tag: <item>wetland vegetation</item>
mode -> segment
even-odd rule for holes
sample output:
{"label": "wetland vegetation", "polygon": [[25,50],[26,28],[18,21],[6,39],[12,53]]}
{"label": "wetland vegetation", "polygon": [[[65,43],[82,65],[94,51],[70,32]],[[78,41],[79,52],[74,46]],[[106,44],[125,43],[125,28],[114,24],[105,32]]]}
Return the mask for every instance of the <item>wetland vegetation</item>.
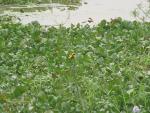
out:
{"label": "wetland vegetation", "polygon": [[[25,24],[13,21],[17,18],[14,16],[0,16],[0,113],[132,113],[150,113],[150,42],[150,22],[126,21],[121,18],[111,19],[111,21],[102,20],[100,23],[94,26],[77,24],[66,27],[61,25],[57,27],[43,26],[37,22],[33,22],[29,24]],[[15,3],[13,0],[12,0],[7,3]],[[137,108],[141,112],[135,112]],[[6,4],[7,0],[4,0]],[[21,3],[23,2],[16,2]]]}
{"label": "wetland vegetation", "polygon": [[97,113],[118,113],[123,112],[130,113],[134,105],[138,105],[142,111],[142,113],[148,113],[150,110],[150,66],[150,23],[142,23],[135,21],[133,22],[125,21],[120,18],[108,22],[104,20],[95,27],[77,25],[77,26],[72,25],[72,26],[68,28],[61,26],[57,28],[51,27],[47,30],[35,22],[27,25],[23,25],[19,23],[14,23],[6,18],[0,21],[0,112],[5,113],[16,113],[20,112],[25,113]]}
{"label": "wetland vegetation", "polygon": [[44,3],[55,3],[68,4],[68,5],[71,4],[79,4],[80,2],[80,0],[0,0],[0,4],[24,4],[22,5],[26,4],[33,3],[39,4]]}

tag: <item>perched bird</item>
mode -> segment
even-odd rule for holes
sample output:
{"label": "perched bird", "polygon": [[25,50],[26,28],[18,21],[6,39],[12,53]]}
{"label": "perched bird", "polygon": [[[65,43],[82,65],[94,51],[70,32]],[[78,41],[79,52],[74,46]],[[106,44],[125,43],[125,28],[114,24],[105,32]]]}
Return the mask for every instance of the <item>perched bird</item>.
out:
{"label": "perched bird", "polygon": [[90,23],[94,22],[92,18],[88,18],[88,20],[81,22],[84,23],[88,23],[86,22]]}
{"label": "perched bird", "polygon": [[75,57],[75,53],[71,53],[71,55],[70,53],[68,58],[70,59],[74,59]]}
{"label": "perched bird", "polygon": [[92,18],[88,18],[88,22],[90,23],[94,22]]}

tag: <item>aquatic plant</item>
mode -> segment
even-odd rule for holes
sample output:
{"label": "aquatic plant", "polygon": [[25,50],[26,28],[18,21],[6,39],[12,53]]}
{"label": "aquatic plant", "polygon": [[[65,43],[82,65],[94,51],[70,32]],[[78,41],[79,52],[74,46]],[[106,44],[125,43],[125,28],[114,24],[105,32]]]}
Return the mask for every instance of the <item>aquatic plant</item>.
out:
{"label": "aquatic plant", "polygon": [[83,26],[80,25],[68,27],[68,28],[61,26],[57,28],[51,27],[47,30],[36,22],[27,25],[23,25],[19,23],[5,22],[7,20],[0,21],[0,113],[16,113],[20,112],[25,113],[100,113],[120,113],[122,112],[131,113],[134,106],[136,105],[140,106],[141,112],[146,113],[150,113],[150,86],[150,23],[145,23],[125,21],[120,18],[108,22],[104,20],[94,27],[90,27],[89,25]]}
{"label": "aquatic plant", "polygon": [[80,4],[80,0],[0,0],[0,4],[24,4],[37,3],[37,4],[44,3],[55,3],[68,4]]}

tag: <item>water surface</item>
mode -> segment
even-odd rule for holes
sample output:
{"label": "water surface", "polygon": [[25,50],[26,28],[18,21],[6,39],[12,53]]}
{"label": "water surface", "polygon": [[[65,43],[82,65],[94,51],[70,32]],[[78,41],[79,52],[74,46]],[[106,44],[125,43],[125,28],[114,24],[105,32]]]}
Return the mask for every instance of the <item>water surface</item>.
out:
{"label": "water surface", "polygon": [[[68,4],[70,5],[64,5],[56,3],[48,4],[35,5],[27,6],[6,6],[0,7],[0,14],[3,15],[9,14],[10,15],[16,16],[21,19],[20,20],[21,23],[25,24],[29,23],[33,21],[37,21],[42,25],[52,25],[56,26],[60,24],[62,24],[66,26],[73,24],[81,23],[82,24],[87,24],[87,23],[92,25],[97,23],[104,19],[109,20],[112,18],[121,17],[124,19],[129,20],[134,20],[133,16],[131,15],[131,11],[135,9],[133,8],[136,8],[137,4],[141,2],[143,0],[82,0],[81,4],[75,5]],[[89,18],[92,18],[93,22],[90,23],[88,22]]]}

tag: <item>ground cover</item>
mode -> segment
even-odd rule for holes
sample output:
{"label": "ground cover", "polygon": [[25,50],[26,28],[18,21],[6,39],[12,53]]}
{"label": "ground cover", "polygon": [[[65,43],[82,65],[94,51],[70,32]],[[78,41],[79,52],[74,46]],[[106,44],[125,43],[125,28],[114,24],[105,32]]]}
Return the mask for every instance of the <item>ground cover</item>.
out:
{"label": "ground cover", "polygon": [[128,113],[132,113],[132,108],[136,105],[140,107],[142,113],[149,113],[150,111],[150,59],[150,23],[142,23],[134,21],[135,22],[126,21],[119,18],[108,22],[104,20],[94,27],[77,25],[77,26],[72,25],[72,26],[68,28],[61,26],[57,28],[51,27],[47,30],[36,22],[27,25],[23,25],[19,23],[13,23],[9,18],[1,18],[0,21],[0,112],[5,113],[84,113],[119,113],[123,112]]}

